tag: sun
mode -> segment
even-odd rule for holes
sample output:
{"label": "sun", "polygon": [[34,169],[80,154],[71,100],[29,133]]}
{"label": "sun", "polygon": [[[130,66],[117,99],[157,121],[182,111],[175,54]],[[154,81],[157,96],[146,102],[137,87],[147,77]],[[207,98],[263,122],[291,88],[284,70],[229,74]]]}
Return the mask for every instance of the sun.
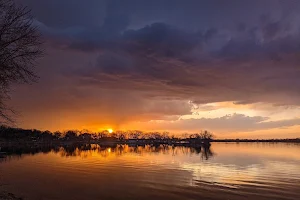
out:
{"label": "sun", "polygon": [[113,133],[113,129],[108,129],[106,130],[110,133]]}

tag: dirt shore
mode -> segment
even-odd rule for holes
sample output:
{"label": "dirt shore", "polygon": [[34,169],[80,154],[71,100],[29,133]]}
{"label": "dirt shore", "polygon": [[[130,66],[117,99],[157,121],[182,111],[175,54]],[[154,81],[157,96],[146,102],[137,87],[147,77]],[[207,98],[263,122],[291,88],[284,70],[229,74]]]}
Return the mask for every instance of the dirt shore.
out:
{"label": "dirt shore", "polygon": [[22,200],[22,198],[17,198],[14,194],[0,191],[0,200]]}

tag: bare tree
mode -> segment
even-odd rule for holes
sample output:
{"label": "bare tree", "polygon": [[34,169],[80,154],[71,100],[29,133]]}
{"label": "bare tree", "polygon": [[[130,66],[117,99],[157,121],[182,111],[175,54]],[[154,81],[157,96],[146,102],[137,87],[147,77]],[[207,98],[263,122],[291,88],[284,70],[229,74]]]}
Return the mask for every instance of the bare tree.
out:
{"label": "bare tree", "polygon": [[208,131],[206,129],[205,131],[201,131],[201,133],[199,135],[202,140],[209,140],[209,141],[213,139],[214,137],[214,135]]}
{"label": "bare tree", "polygon": [[33,24],[34,20],[30,14],[30,11],[27,7],[19,6],[12,0],[0,0],[0,118],[1,118],[7,121],[11,121],[11,119],[6,112],[10,110],[5,105],[5,101],[8,97],[9,86],[13,83],[28,83],[36,80],[37,78],[34,72],[35,60],[42,55],[40,34],[37,29]]}

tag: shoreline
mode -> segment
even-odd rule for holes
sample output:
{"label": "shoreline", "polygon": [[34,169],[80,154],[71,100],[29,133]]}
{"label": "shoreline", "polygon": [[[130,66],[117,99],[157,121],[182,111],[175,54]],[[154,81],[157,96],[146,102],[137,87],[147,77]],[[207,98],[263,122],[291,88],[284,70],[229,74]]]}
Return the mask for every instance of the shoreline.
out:
{"label": "shoreline", "polygon": [[23,198],[19,198],[17,197],[13,194],[8,192],[2,191],[0,189],[0,199],[3,200],[23,200]]}
{"label": "shoreline", "polygon": [[64,146],[75,145],[96,144],[105,146],[116,145],[125,145],[134,146],[155,145],[153,146],[159,145],[182,146],[192,147],[203,146],[208,146],[212,143],[292,143],[299,144],[300,140],[298,139],[289,139],[287,140],[213,140],[209,142],[184,142],[166,141],[162,142],[158,141],[144,141],[140,140],[132,141],[97,141],[99,140],[91,141],[36,141],[0,141],[0,153],[1,151],[1,145],[2,147],[13,146]]}
{"label": "shoreline", "polygon": [[212,143],[216,142],[215,143],[219,142],[219,143],[223,142],[221,143],[300,143],[300,139],[296,138],[298,139],[262,139],[264,140],[258,139],[220,139],[211,141]]}

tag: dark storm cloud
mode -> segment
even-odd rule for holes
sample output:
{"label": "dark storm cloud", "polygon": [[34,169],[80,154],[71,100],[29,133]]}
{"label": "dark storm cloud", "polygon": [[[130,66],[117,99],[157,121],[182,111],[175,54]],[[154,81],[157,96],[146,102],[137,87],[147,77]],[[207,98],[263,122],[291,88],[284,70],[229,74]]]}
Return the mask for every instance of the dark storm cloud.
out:
{"label": "dark storm cloud", "polygon": [[[177,96],[184,99],[189,99],[199,103],[221,101],[254,102],[260,101],[278,103],[282,101],[289,103],[293,101],[298,101],[299,96],[298,87],[300,83],[298,78],[299,74],[298,65],[299,61],[297,55],[300,49],[299,36],[299,27],[296,23],[289,26],[282,20],[276,22],[276,32],[272,35],[267,31],[274,22],[267,21],[254,27],[245,28],[242,32],[238,30],[210,29],[191,32],[163,23],[155,23],[136,30],[127,30],[128,22],[125,18],[121,20],[118,15],[113,18],[105,18],[110,22],[109,27],[105,21],[103,26],[92,30],[78,30],[76,34],[70,35],[69,31],[56,32],[45,28],[46,32],[54,38],[59,38],[58,42],[63,43],[65,37],[67,42],[62,46],[67,50],[75,49],[85,52],[95,52],[99,54],[96,64],[91,67],[84,67],[73,75],[79,78],[83,76],[102,81],[100,87],[134,89],[142,90],[146,87],[152,89],[154,93],[165,89],[165,96]],[[160,83],[159,89],[154,83]],[[282,94],[289,94],[288,98]]]}
{"label": "dark storm cloud", "polygon": [[239,20],[251,21],[251,15],[259,13],[273,13],[274,8],[283,7],[285,12],[291,9],[295,9],[300,8],[298,4],[291,1],[287,3],[283,0],[280,1],[276,0],[253,1],[241,0],[189,0],[185,1],[179,0],[154,0],[150,1],[146,0],[89,0],[85,1],[79,0],[53,0],[49,1],[31,0],[15,0],[21,3],[29,6],[38,20],[44,22],[47,26],[56,27],[67,27],[76,25],[93,26],[102,24],[103,20],[108,13],[117,14],[121,13],[130,15],[134,25],[144,25],[152,21],[161,21],[178,24],[185,26],[189,24],[192,27],[200,23],[208,27],[217,24],[229,23],[234,17],[239,16]]}
{"label": "dark storm cloud", "polygon": [[[126,19],[122,24],[118,19],[115,27],[112,19],[108,29],[103,26],[97,31],[84,31],[68,41],[68,48],[84,51],[98,52],[99,56],[95,65],[90,68],[84,68],[74,74],[78,77],[83,76],[101,80],[100,87],[132,89],[151,89],[154,94],[159,95],[161,90],[165,90],[165,96],[176,96],[180,98],[193,100],[199,103],[220,101],[255,102],[259,101],[275,103],[296,103],[299,98],[298,86],[300,86],[298,65],[299,60],[297,55],[300,49],[299,25],[295,23],[288,25],[286,21],[281,19],[275,22],[264,19],[263,24],[259,19],[257,26],[245,28],[243,30],[217,29],[213,28],[202,31],[188,31],[163,23],[155,23],[136,30],[127,30],[123,24],[127,24]],[[276,29],[271,36],[268,29]],[[274,23],[276,28],[272,27]],[[159,82],[159,88],[156,87]],[[93,82],[97,85],[97,81]]]}
{"label": "dark storm cloud", "polygon": [[[186,102],[191,101],[198,104],[225,101],[234,101],[238,104],[247,104],[257,102],[264,102],[276,104],[299,104],[300,70],[299,66],[300,36],[300,5],[299,1],[267,0],[209,0],[205,1],[195,0],[154,0],[150,1],[134,0],[89,1],[71,0],[54,0],[50,1],[24,0],[23,3],[31,7],[36,18],[35,22],[45,37],[47,49],[53,51],[43,64],[53,70],[53,74],[42,72],[41,81],[45,80],[50,82],[35,87],[40,87],[40,91],[46,86],[52,88],[42,101],[45,105],[49,99],[57,98],[57,103],[62,97],[73,103],[75,108],[79,107],[83,100],[88,105],[86,109],[102,111],[103,120],[110,118],[118,118],[119,122],[130,116],[148,119],[162,119],[167,116],[178,116],[190,113],[191,105]],[[260,119],[251,119],[250,125],[259,128]],[[66,88],[62,95],[54,96],[62,91],[60,88]],[[244,119],[242,115],[233,119]],[[36,101],[40,98],[38,93]],[[221,119],[219,123],[227,120]],[[47,71],[46,66],[42,70]],[[250,122],[248,117],[245,121]]]}
{"label": "dark storm cloud", "polygon": [[102,24],[102,21],[106,14],[106,5],[105,0],[89,0],[85,1],[81,0],[52,0],[48,1],[34,0],[15,0],[19,3],[27,6],[31,9],[34,16],[38,20],[50,27],[59,28],[64,28],[74,26],[94,26]]}

